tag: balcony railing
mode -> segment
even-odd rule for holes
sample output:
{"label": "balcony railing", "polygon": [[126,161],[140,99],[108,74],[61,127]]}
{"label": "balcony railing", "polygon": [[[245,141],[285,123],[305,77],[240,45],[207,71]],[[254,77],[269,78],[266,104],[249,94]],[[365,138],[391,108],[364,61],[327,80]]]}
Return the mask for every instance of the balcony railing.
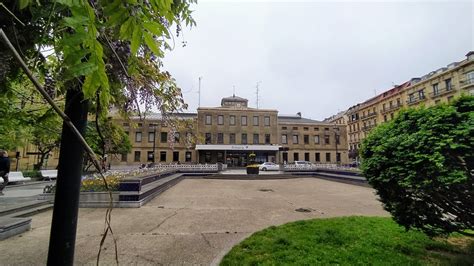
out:
{"label": "balcony railing", "polygon": [[444,88],[437,91],[436,91],[429,93],[430,97],[433,98],[439,97],[450,93],[455,91],[453,85],[452,85],[448,88]]}
{"label": "balcony railing", "polygon": [[460,83],[462,84],[461,87],[462,88],[474,85],[474,78],[467,78],[469,79],[461,80]]}
{"label": "balcony railing", "polygon": [[401,104],[389,106],[388,108],[383,108],[381,112],[384,114],[385,113],[393,111],[398,109],[402,107],[404,105],[400,103]]}
{"label": "balcony railing", "polygon": [[375,116],[378,114],[375,112],[371,112],[373,113],[368,113],[367,115],[363,116],[361,116],[361,120],[364,120]]}
{"label": "balcony railing", "polygon": [[377,126],[376,124],[370,124],[372,125],[363,126],[362,129],[364,131],[368,131]]}
{"label": "balcony railing", "polygon": [[412,105],[420,102],[425,100],[427,98],[423,96],[421,97],[413,97],[408,99],[407,102],[408,105]]}

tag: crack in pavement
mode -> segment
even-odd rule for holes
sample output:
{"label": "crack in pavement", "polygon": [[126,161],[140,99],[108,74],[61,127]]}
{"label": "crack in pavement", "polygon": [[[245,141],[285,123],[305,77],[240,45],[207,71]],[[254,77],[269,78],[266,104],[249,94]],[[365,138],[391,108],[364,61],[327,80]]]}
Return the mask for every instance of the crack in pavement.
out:
{"label": "crack in pavement", "polygon": [[175,211],[174,213],[168,216],[161,222],[155,227],[148,231],[147,233],[149,233],[157,229],[164,223],[169,219],[173,217],[178,214],[178,211]]}
{"label": "crack in pavement", "polygon": [[211,244],[209,240],[208,240],[204,234],[205,233],[202,233],[200,234],[210,248],[214,248]]}

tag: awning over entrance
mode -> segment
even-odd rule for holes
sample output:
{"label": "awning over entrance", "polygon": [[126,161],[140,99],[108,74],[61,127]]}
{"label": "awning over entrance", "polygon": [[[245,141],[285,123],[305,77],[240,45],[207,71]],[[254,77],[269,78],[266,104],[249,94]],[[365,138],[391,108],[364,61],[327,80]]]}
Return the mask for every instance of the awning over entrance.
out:
{"label": "awning over entrance", "polygon": [[207,144],[205,145],[196,145],[196,150],[218,150],[237,151],[278,151],[281,146],[277,145],[221,145]]}

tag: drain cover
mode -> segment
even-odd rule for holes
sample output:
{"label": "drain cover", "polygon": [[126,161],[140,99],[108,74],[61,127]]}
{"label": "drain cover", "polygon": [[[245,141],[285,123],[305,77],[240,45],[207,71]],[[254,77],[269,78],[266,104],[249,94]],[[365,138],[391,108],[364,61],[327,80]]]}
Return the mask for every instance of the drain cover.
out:
{"label": "drain cover", "polygon": [[297,208],[299,209],[295,209],[295,211],[300,212],[312,212],[312,209],[308,208]]}

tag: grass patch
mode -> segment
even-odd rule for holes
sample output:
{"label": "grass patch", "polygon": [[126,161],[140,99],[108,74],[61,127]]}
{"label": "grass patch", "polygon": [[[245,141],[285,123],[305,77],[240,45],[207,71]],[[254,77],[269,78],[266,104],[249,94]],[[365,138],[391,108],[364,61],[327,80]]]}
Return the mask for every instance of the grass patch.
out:
{"label": "grass patch", "polygon": [[369,265],[472,265],[474,261],[474,239],[458,235],[445,239],[431,239],[419,231],[408,231],[396,224],[391,218],[375,217],[341,217],[343,218],[319,219],[293,222],[278,227],[272,226],[254,234],[236,246],[223,258],[221,265],[280,265],[284,264],[311,265],[318,264]]}

